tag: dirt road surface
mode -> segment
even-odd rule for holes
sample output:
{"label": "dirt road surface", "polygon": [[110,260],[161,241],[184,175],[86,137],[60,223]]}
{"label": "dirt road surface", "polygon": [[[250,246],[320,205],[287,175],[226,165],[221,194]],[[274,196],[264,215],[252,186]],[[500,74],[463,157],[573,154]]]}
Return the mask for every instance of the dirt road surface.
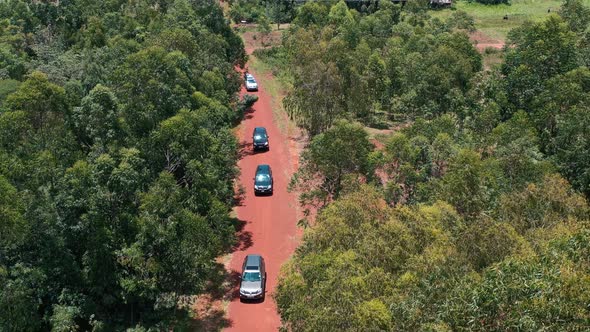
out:
{"label": "dirt road surface", "polygon": [[[263,77],[250,70],[259,83],[259,92],[252,92],[258,95],[259,99],[245,116],[239,131],[241,150],[241,160],[237,163],[241,170],[240,183],[247,191],[235,210],[238,219],[243,223],[243,228],[238,235],[240,243],[233,254],[228,267],[234,277],[236,287],[233,292],[227,315],[230,326],[226,331],[277,331],[280,325],[280,320],[272,294],[276,286],[278,274],[281,266],[292,254],[297,246],[299,236],[296,224],[296,213],[297,195],[287,192],[287,186],[297,164],[296,156],[289,138],[278,129],[271,106],[271,98],[265,91]],[[240,301],[238,291],[240,270],[244,257],[248,254],[260,254],[265,258],[267,270],[266,297],[262,302],[244,303]],[[274,180],[274,194],[270,196],[255,196],[253,192],[253,178],[257,164],[269,164],[272,168]],[[265,126],[269,135],[270,151],[252,152],[252,132],[255,126]]]}

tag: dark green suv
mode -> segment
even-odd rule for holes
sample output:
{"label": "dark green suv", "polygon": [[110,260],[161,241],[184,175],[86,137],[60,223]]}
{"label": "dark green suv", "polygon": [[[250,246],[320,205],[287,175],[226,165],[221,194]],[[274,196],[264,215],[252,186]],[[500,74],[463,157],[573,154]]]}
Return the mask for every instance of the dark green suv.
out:
{"label": "dark green suv", "polygon": [[273,190],[273,184],[272,171],[270,166],[266,164],[262,164],[257,166],[256,173],[254,179],[254,191],[255,195],[262,194],[271,194],[272,196]]}
{"label": "dark green suv", "polygon": [[253,148],[254,150],[263,149],[269,150],[269,137],[265,128],[263,127],[256,127],[253,132]]}

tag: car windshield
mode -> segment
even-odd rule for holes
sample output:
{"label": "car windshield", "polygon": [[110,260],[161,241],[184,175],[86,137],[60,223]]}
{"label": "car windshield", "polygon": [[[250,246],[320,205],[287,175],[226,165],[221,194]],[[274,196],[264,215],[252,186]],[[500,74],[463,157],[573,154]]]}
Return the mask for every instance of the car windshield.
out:
{"label": "car windshield", "polygon": [[244,281],[250,282],[259,281],[261,280],[261,276],[259,272],[244,272],[242,279]]}
{"label": "car windshield", "polygon": [[266,135],[260,135],[258,134],[254,136],[254,140],[257,141],[261,141],[265,139],[266,137]]}
{"label": "car windshield", "polygon": [[260,185],[269,185],[270,183],[270,176],[265,174],[258,174],[256,178],[256,183]]}

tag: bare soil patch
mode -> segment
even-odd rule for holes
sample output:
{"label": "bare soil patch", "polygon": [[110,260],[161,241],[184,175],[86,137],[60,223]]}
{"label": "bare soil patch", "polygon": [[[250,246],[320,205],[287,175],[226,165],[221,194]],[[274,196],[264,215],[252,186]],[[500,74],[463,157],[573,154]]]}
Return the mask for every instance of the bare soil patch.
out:
{"label": "bare soil patch", "polygon": [[501,40],[491,38],[484,33],[480,31],[476,31],[469,34],[469,38],[480,52],[484,52],[486,48],[503,49],[505,45],[505,42]]}
{"label": "bare soil patch", "polygon": [[264,48],[268,48],[274,46],[280,45],[281,41],[283,28],[279,30],[274,29],[268,36],[264,36],[256,30],[256,24],[241,24],[235,26],[234,29],[243,30],[242,36],[247,54],[251,54],[255,49]]}

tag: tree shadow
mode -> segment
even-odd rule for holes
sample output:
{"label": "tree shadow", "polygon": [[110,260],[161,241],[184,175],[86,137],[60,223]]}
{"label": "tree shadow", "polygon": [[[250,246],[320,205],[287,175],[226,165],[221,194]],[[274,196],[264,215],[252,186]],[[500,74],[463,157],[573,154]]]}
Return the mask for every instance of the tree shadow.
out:
{"label": "tree shadow", "polygon": [[243,113],[245,118],[247,116],[253,117],[252,116],[254,115],[252,115],[255,111],[256,110],[252,107],[248,107],[250,108],[245,109]]}
{"label": "tree shadow", "polygon": [[245,142],[245,141],[239,143],[239,151],[238,155],[239,159],[242,159],[248,156],[254,155],[256,152],[253,148],[253,143],[251,142]]}
{"label": "tree shadow", "polygon": [[234,195],[232,199],[232,202],[233,206],[243,206],[244,200],[245,202],[246,189],[239,183],[237,183],[234,189]]}
{"label": "tree shadow", "polygon": [[231,247],[230,251],[232,252],[239,251],[243,251],[249,248],[253,245],[252,234],[251,232],[244,229],[247,221],[240,220],[234,217],[233,223],[236,230],[236,243]]}
{"label": "tree shadow", "polygon": [[[192,310],[192,317],[184,327],[191,331],[217,331],[226,328],[233,326],[232,320],[227,317],[224,308],[224,303],[230,302],[239,298],[240,276],[240,271],[230,270],[220,261],[217,261],[214,266],[203,291],[201,295],[193,299],[191,304]],[[230,248],[229,252],[234,252],[240,250],[245,250],[253,245],[252,238],[252,233],[244,229],[247,222],[234,218],[232,221],[236,231],[237,240],[234,246]],[[263,303],[265,299],[264,299],[246,302],[259,303]]]}
{"label": "tree shadow", "polygon": [[221,308],[217,308],[208,310],[205,317],[197,317],[193,318],[189,326],[188,331],[219,331],[225,328],[229,328],[233,325],[232,321],[225,316],[225,311]]}
{"label": "tree shadow", "polygon": [[210,281],[205,288],[205,292],[211,295],[212,299],[217,300],[232,300],[234,291],[239,286],[240,274],[236,271],[228,271],[224,265],[220,263],[216,263],[212,277]]}
{"label": "tree shadow", "polygon": [[239,298],[240,277],[241,275],[238,271],[234,271],[232,270],[229,274],[228,279],[229,277],[233,285],[235,286],[231,288],[231,289],[227,294],[229,298],[227,300],[232,301],[238,298]]}
{"label": "tree shadow", "polygon": [[195,299],[191,305],[192,307],[193,316],[188,327],[190,331],[209,331],[218,330],[232,326],[232,321],[227,318],[223,305],[223,301],[230,301],[234,299],[234,293],[237,289],[239,296],[239,273],[232,271],[228,271],[223,264],[218,262],[215,265],[202,295]]}

